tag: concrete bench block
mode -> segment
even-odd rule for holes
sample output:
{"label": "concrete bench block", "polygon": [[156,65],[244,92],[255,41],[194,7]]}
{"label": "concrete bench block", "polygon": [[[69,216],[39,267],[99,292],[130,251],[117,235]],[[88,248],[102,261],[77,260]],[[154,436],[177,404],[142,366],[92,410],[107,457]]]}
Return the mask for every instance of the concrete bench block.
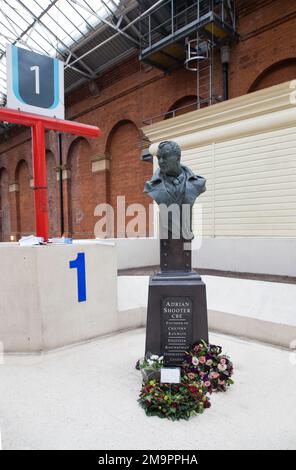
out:
{"label": "concrete bench block", "polygon": [[[119,326],[119,320],[117,310],[117,270],[116,249],[114,245],[101,243],[83,244],[82,242],[74,245],[64,245],[21,247],[14,245],[0,247],[0,289],[1,293],[0,314],[0,339],[3,343],[5,352],[39,352],[61,347],[74,343],[85,341],[117,330]],[[78,302],[77,269],[70,269],[69,263],[77,258],[78,253],[84,253],[85,257],[86,291],[86,301]]]}

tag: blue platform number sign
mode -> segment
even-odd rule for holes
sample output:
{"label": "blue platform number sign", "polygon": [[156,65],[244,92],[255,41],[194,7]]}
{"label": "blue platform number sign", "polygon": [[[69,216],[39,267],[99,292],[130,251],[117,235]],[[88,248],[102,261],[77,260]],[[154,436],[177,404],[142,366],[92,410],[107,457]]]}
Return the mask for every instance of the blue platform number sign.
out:
{"label": "blue platform number sign", "polygon": [[78,302],[85,302],[86,300],[86,274],[85,257],[85,253],[78,253],[77,258],[69,263],[70,269],[76,269],[77,271],[77,284],[78,298]]}
{"label": "blue platform number sign", "polygon": [[64,64],[57,59],[39,54],[13,45],[7,45],[7,106],[10,108],[56,118],[64,119]]}

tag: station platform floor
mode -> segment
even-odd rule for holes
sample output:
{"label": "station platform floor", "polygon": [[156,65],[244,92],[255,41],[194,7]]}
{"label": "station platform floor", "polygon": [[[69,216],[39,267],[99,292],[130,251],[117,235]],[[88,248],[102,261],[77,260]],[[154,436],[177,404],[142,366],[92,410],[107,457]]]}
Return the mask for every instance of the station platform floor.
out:
{"label": "station platform floor", "polygon": [[295,405],[296,361],[294,352],[255,342],[218,334],[210,334],[210,342],[223,346],[223,351],[231,356],[235,367],[234,384],[226,394],[211,395],[212,407],[203,414],[186,421],[171,422],[154,417],[147,417],[137,402],[141,384],[141,377],[134,364],[143,354],[145,335],[144,329],[135,329],[39,356],[17,355],[5,356],[4,362],[0,367],[0,421],[2,446],[3,450],[73,449],[124,450],[128,449],[147,450],[178,449],[182,450],[227,449],[296,449],[296,409]]}

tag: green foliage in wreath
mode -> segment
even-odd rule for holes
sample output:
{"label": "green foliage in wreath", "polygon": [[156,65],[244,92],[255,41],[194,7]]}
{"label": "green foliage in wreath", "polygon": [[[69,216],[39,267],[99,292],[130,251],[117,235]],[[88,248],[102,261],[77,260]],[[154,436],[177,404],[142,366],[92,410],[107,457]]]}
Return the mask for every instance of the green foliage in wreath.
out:
{"label": "green foliage in wreath", "polygon": [[144,383],[141,392],[140,397],[138,401],[145,411],[148,416],[158,416],[162,418],[168,418],[172,420],[186,419],[187,420],[192,416],[203,413],[205,409],[211,406],[205,390],[199,383],[192,384],[183,382],[180,384],[161,384],[155,380],[152,380],[147,383]]}

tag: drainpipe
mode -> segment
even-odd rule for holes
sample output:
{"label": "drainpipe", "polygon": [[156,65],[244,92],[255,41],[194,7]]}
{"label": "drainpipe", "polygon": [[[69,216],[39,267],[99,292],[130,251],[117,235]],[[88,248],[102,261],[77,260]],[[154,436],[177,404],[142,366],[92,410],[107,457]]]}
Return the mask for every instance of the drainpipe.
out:
{"label": "drainpipe", "polygon": [[63,180],[62,175],[63,177],[63,171],[62,166],[63,168],[62,151],[62,133],[58,132],[57,137],[58,135],[58,148],[59,168],[59,186],[60,206],[60,228],[61,236],[63,236],[64,232],[64,208],[63,187]]}
{"label": "drainpipe", "polygon": [[229,45],[226,45],[222,46],[220,51],[221,55],[222,71],[222,75],[223,95],[223,101],[228,100],[229,98],[229,80],[228,75],[229,69],[230,53],[230,49]]}

